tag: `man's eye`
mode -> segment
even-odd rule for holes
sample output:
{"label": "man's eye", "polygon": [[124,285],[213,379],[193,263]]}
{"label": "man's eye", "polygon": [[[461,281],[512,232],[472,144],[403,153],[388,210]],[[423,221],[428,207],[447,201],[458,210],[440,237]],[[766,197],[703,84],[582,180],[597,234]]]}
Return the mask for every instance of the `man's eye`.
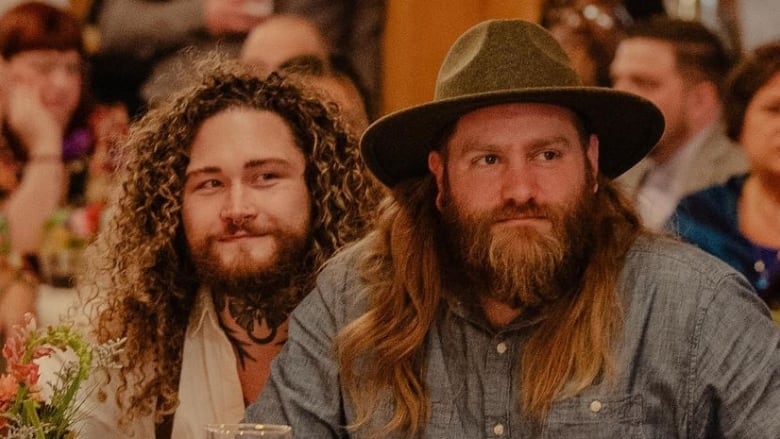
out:
{"label": "man's eye", "polygon": [[492,154],[487,154],[477,159],[477,163],[481,164],[492,165],[498,163],[499,159],[498,155]]}
{"label": "man's eye", "polygon": [[206,180],[196,185],[196,189],[212,189],[220,187],[222,185],[220,181],[215,179],[209,179],[211,180]]}
{"label": "man's eye", "polygon": [[558,152],[554,151],[545,151],[540,154],[540,158],[544,160],[545,161],[550,161],[555,159],[559,157],[560,155]]}
{"label": "man's eye", "polygon": [[279,176],[279,175],[275,173],[263,173],[258,175],[257,180],[263,181],[267,181],[274,180],[280,177]]}

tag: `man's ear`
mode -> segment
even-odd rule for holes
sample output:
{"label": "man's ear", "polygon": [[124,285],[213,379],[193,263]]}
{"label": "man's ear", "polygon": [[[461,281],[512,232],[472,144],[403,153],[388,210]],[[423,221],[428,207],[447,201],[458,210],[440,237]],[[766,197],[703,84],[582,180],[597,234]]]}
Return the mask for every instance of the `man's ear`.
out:
{"label": "man's ear", "polygon": [[437,192],[435,203],[438,210],[442,211],[442,200],[444,171],[444,160],[441,153],[437,151],[431,151],[428,156],[428,167],[431,173],[434,175],[438,191]]}
{"label": "man's ear", "polygon": [[586,151],[586,158],[590,163],[590,168],[592,171],[593,175],[592,175],[594,183],[593,191],[594,193],[598,191],[599,158],[599,141],[597,135],[591,134],[589,138],[589,142]]}

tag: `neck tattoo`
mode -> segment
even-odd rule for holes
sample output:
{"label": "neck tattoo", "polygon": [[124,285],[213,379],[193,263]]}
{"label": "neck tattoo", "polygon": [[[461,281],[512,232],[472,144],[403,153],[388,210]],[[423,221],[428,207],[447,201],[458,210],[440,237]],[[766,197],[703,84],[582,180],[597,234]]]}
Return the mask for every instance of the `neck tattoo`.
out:
{"label": "neck tattoo", "polygon": [[[230,317],[240,329],[226,325],[222,318],[218,319],[221,327],[229,340],[236,350],[241,367],[245,369],[247,360],[254,361],[258,360],[249,352],[253,345],[266,345],[274,342],[277,337],[279,328],[287,320],[288,310],[270,309],[264,306],[255,306],[244,300],[222,294],[214,294],[214,304],[219,313],[227,308]],[[286,340],[281,340],[276,343],[280,345]],[[257,335],[262,330],[264,335]]]}

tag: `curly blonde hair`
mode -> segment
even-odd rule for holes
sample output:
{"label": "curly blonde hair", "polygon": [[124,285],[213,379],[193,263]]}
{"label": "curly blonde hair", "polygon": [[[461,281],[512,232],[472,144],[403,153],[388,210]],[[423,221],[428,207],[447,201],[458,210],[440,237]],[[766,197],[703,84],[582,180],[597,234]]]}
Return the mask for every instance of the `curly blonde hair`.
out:
{"label": "curly blonde hair", "polygon": [[185,171],[189,162],[189,149],[199,128],[206,119],[227,109],[238,107],[272,111],[286,120],[307,160],[305,179],[311,194],[311,247],[303,260],[306,275],[288,306],[288,313],[312,287],[317,270],[339,247],[362,236],[372,221],[382,190],[366,170],[357,146],[357,139],[345,128],[335,107],[316,99],[292,80],[274,74],[262,80],[247,68],[221,61],[200,83],[162,106],[151,111],[133,127],[124,152],[126,166],[112,217],[91,248],[95,259],[89,277],[95,285],[99,306],[94,325],[95,336],[102,341],[120,337],[127,339],[120,381],[115,399],[123,413],[120,426],[127,425],[134,417],[154,415],[157,424],[176,410],[184,337],[198,288],[194,267],[190,259],[181,220],[182,194]]}

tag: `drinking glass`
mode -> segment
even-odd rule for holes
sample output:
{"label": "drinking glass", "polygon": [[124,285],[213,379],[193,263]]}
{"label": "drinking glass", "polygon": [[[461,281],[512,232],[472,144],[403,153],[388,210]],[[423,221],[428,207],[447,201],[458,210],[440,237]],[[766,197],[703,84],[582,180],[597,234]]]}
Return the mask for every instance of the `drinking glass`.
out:
{"label": "drinking glass", "polygon": [[243,423],[239,424],[210,424],[206,425],[206,439],[227,439],[248,438],[283,439],[293,439],[292,430],[290,426],[269,424],[262,424]]}

